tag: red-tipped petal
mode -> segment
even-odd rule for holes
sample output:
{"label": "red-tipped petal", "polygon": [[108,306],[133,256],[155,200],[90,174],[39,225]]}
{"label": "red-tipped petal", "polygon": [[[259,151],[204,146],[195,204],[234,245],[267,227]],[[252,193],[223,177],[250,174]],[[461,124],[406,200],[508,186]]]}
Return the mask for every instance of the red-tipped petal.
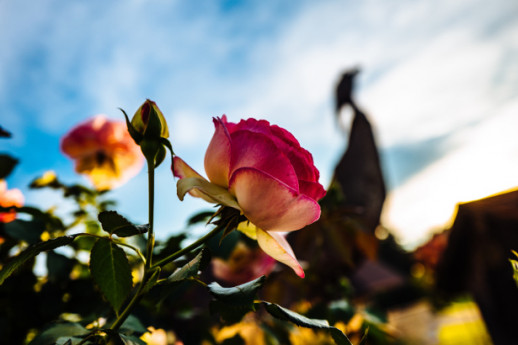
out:
{"label": "red-tipped petal", "polygon": [[251,168],[242,168],[235,171],[232,176],[230,182],[230,191],[235,195],[238,202],[246,217],[253,223],[264,230],[285,231],[291,231],[298,230],[316,221],[320,216],[320,206],[315,200],[291,188],[279,180],[261,171]]}
{"label": "red-tipped petal", "polygon": [[291,247],[285,238],[283,234],[276,232],[267,232],[257,227],[257,240],[260,247],[263,251],[276,260],[292,268],[299,277],[304,278],[305,275],[303,270],[296,258]]}
{"label": "red-tipped petal", "polygon": [[210,181],[221,186],[228,187],[229,171],[230,163],[231,141],[230,136],[224,122],[219,118],[214,118],[213,120],[215,127],[215,132],[207,149],[204,162],[205,170]]}

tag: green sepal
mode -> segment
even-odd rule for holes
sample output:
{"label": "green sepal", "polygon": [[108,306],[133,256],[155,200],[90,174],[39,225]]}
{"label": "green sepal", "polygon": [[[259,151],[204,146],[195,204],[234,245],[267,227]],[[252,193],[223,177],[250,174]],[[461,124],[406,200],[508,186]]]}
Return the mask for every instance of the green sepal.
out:
{"label": "green sepal", "polygon": [[159,155],[160,148],[164,149],[161,145],[159,140],[155,138],[144,138],[140,143],[141,150],[147,162],[153,162],[154,167],[156,168],[156,164],[157,158]]}
{"label": "green sepal", "polygon": [[155,156],[155,161],[154,165],[156,169],[164,160],[166,156],[166,150],[161,144],[158,148],[158,150]]}
{"label": "green sepal", "polygon": [[92,249],[90,257],[90,272],[95,282],[99,287],[101,292],[111,305],[117,314],[130,292],[132,287],[132,280],[131,269],[125,251],[108,239],[103,238],[99,238]]}
{"label": "green sepal", "polygon": [[211,220],[212,216],[214,215],[214,211],[201,211],[189,217],[187,221],[187,225],[190,226],[199,223],[204,222],[206,223]]}
{"label": "green sepal", "polygon": [[143,135],[135,129],[135,128],[129,119],[129,118],[125,111],[121,108],[119,108],[124,115],[126,122],[128,131],[130,135],[136,144],[139,145],[143,138]]}
{"label": "green sepal", "polygon": [[98,219],[101,224],[103,229],[111,235],[116,235],[120,237],[128,237],[142,234],[146,233],[149,229],[149,224],[141,225],[135,225],[119,214],[115,211],[103,211],[98,214]]}
{"label": "green sepal", "polygon": [[147,125],[144,134],[144,138],[147,139],[157,139],[161,137],[163,128],[158,113],[157,113],[153,102],[149,102],[151,103],[149,107],[149,117]]}
{"label": "green sepal", "polygon": [[171,156],[173,156],[175,155],[173,150],[172,145],[168,139],[166,138],[161,137],[160,140],[161,144],[169,149]]}

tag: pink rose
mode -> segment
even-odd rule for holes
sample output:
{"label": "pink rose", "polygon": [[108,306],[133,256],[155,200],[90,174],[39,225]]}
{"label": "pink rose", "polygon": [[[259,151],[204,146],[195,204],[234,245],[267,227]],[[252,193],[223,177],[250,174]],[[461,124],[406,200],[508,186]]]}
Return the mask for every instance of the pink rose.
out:
{"label": "pink rose", "polygon": [[212,260],[212,269],[214,276],[218,279],[234,285],[239,285],[257,278],[263,275],[268,275],[274,268],[276,261],[258,248],[250,248],[240,240],[235,247],[227,260],[222,259],[217,257]]}
{"label": "pink rose", "polygon": [[300,277],[304,274],[282,232],[298,230],[318,220],[320,216],[320,207],[317,201],[325,195],[325,190],[318,181],[319,173],[314,164],[312,156],[307,150],[303,149],[291,133],[264,120],[247,119],[236,123],[227,122],[226,117],[213,119],[215,126],[215,133],[206,152],[205,159],[205,169],[210,182],[203,178],[177,156],[174,161],[174,174],[181,179],[178,183],[178,194],[182,199],[186,192],[209,201],[239,209],[253,225],[252,237],[256,237],[260,247],[273,258],[292,267]]}
{"label": "pink rose", "polygon": [[98,190],[112,189],[121,185],[134,176],[141,170],[144,160],[142,153],[129,134],[125,123],[121,121],[110,121],[103,115],[98,115],[77,126],[64,136],[61,142],[61,149],[66,155],[75,160],[75,171],[86,175]]}
{"label": "pink rose", "polygon": [[[7,184],[4,180],[0,180],[0,206],[7,208],[10,207],[19,207],[23,206],[24,200],[23,195],[19,189],[13,189],[7,190]],[[0,213],[0,223],[7,223],[13,221],[16,217],[16,213],[14,210],[10,210],[10,212],[6,212]]]}

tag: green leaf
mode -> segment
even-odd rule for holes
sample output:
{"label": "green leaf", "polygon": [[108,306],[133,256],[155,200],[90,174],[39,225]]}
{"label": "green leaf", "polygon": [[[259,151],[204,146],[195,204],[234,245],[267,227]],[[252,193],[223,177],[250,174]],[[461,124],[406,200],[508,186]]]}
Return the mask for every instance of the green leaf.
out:
{"label": "green leaf", "polygon": [[83,339],[78,337],[62,337],[58,338],[55,344],[58,345],[76,345],[80,343]]}
{"label": "green leaf", "polygon": [[6,154],[0,154],[0,179],[4,179],[11,173],[14,168],[18,163],[18,160]]}
{"label": "green leaf", "polygon": [[49,172],[45,172],[42,176],[36,178],[29,184],[29,188],[34,189],[39,189],[48,187],[54,189],[66,188],[57,178],[56,174],[52,171],[47,171]]}
{"label": "green leaf", "polygon": [[234,287],[228,287],[228,288],[220,286],[216,281],[208,285],[209,291],[216,299],[221,301],[227,304],[234,305],[240,305],[253,304],[255,298],[257,293],[263,286],[266,278],[264,275],[254,280]]}
{"label": "green leaf", "polygon": [[357,344],[360,345],[366,345],[367,343],[368,335],[369,331],[369,327],[368,326],[365,330],[365,331],[359,343]]}
{"label": "green leaf", "polygon": [[145,333],[148,332],[147,328],[143,325],[139,319],[133,315],[129,315],[128,317],[123,323],[120,328],[120,333],[128,336],[132,335],[136,335],[140,336]]}
{"label": "green leaf", "polygon": [[25,241],[30,244],[36,243],[40,241],[40,237],[42,233],[45,229],[45,224],[38,220],[33,220],[29,221],[17,219],[3,225],[7,234],[11,237],[18,240]]}
{"label": "green leaf", "polygon": [[148,344],[139,338],[134,336],[130,336],[122,334],[119,334],[119,336],[121,340],[124,345],[145,345]]}
{"label": "green leaf", "polygon": [[198,275],[198,271],[204,267],[206,263],[210,261],[210,255],[207,249],[203,249],[196,257],[182,267],[178,269],[172,274],[167,278],[167,282],[170,283],[179,282],[187,279],[194,276]]}
{"label": "green leaf", "polygon": [[[72,337],[82,336],[88,334],[90,331],[86,329],[78,323],[58,323],[52,325],[48,327],[34,338],[28,345],[42,345],[55,344],[59,340],[61,344],[66,344],[67,341]],[[75,342],[71,342],[74,344]]]}
{"label": "green leaf", "polygon": [[48,277],[49,281],[53,282],[57,282],[66,281],[70,275],[70,273],[77,261],[69,258],[63,255],[55,253],[55,251],[48,251],[47,256],[47,260]]}
{"label": "green leaf", "polygon": [[[513,278],[515,281],[518,288],[518,262],[517,260],[509,259],[510,262],[512,266],[513,270]],[[516,251],[512,250],[512,252],[518,259],[518,254]]]}
{"label": "green leaf", "polygon": [[147,225],[141,225],[137,226],[133,224],[126,219],[115,211],[104,211],[98,214],[98,218],[101,223],[103,229],[109,233],[114,234],[120,237],[127,237],[146,233],[150,227]]}
{"label": "green leaf", "polygon": [[218,314],[225,323],[229,324],[233,324],[239,322],[246,314],[250,312],[255,311],[255,305],[253,304],[230,305],[219,300],[212,300],[209,305],[209,309],[212,314]]}
{"label": "green leaf", "polygon": [[108,239],[100,238],[96,242],[91,252],[90,261],[90,270],[93,278],[104,296],[112,306],[117,314],[128,295],[132,287],[132,282],[131,269],[125,253],[121,248]]}
{"label": "green leaf", "polygon": [[290,310],[282,307],[276,304],[271,303],[263,301],[261,302],[267,311],[273,316],[281,320],[289,321],[294,323],[299,326],[314,329],[323,329],[329,331],[335,342],[339,345],[353,345],[344,333],[338,329],[332,326],[330,326],[327,320],[315,319],[311,319]]}
{"label": "green leaf", "polygon": [[41,252],[51,250],[63,246],[67,245],[73,242],[77,235],[66,236],[57,238],[31,245],[29,247],[6,264],[0,272],[0,285],[19,267],[29,260],[33,258]]}
{"label": "green leaf", "polygon": [[214,282],[208,285],[209,292],[214,296],[215,300],[211,302],[210,307],[211,312],[215,313],[219,313],[222,318],[227,322],[232,323],[238,322],[244,315],[250,311],[255,311],[255,306],[254,301],[258,291],[263,285],[265,281],[265,276],[262,276],[254,280],[234,287],[225,288]]}

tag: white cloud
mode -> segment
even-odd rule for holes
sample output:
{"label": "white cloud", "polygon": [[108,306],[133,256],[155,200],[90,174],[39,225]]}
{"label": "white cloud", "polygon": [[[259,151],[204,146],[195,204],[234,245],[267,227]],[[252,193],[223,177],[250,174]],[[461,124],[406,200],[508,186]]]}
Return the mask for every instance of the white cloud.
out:
{"label": "white cloud", "polygon": [[422,243],[433,231],[445,229],[454,214],[456,204],[481,198],[513,188],[518,187],[518,142],[515,131],[518,126],[518,99],[506,105],[494,109],[495,115],[486,121],[459,133],[458,139],[463,145],[428,167],[389,194],[382,219],[383,223],[394,232],[402,244],[412,247]]}

